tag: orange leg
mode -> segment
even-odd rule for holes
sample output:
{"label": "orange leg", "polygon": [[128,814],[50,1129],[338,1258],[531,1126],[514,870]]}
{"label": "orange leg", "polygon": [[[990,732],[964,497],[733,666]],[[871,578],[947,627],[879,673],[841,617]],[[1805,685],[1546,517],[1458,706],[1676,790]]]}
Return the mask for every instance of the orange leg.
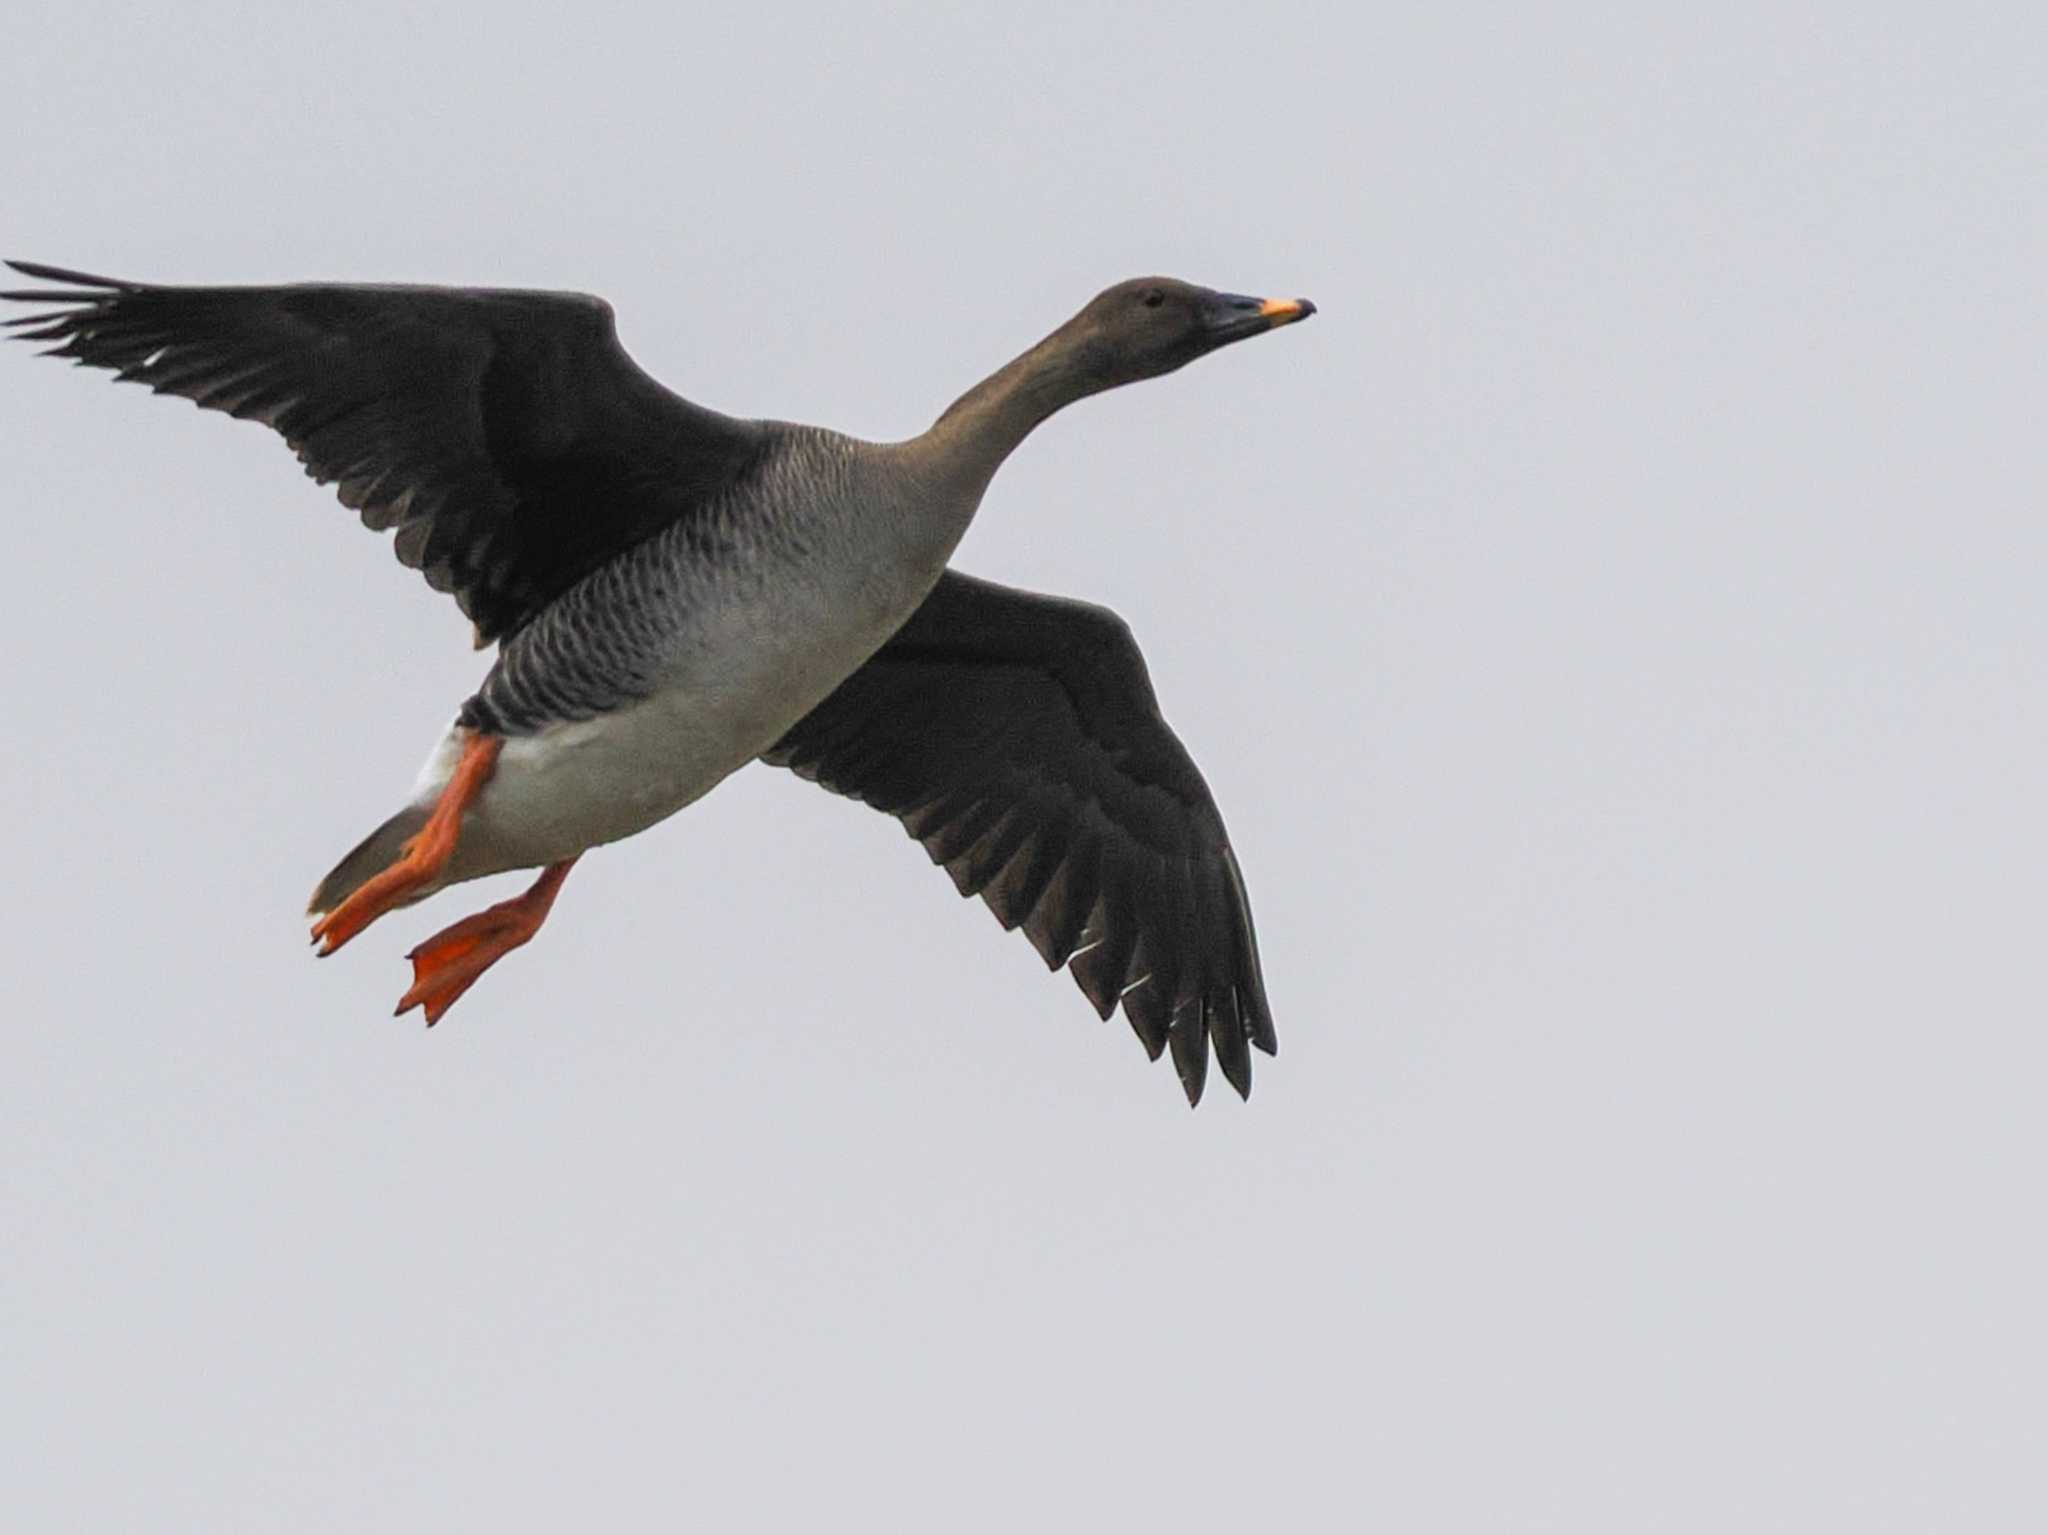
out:
{"label": "orange leg", "polygon": [[541,927],[562,884],[576,860],[572,858],[547,867],[533,886],[521,895],[462,920],[419,945],[408,957],[414,965],[414,983],[400,1000],[395,1016],[417,1006],[423,1007],[426,1024],[431,1028],[490,965],[507,953],[529,941]]}
{"label": "orange leg", "polygon": [[322,956],[331,954],[370,924],[432,882],[445,867],[456,846],[462,816],[489,780],[504,739],[479,733],[470,736],[447,783],[422,829],[406,842],[398,859],[350,893],[338,906],[315,923],[310,933]]}

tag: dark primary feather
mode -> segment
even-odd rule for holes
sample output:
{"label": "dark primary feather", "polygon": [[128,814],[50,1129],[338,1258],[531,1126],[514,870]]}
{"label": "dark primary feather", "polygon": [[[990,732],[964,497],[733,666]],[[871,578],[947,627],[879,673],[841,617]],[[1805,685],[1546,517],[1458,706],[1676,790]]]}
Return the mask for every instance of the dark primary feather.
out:
{"label": "dark primary feather", "polygon": [[764,759],[898,817],[967,895],[979,893],[1007,928],[1021,926],[1051,968],[1065,964],[1104,1019],[1119,1005],[1153,1058],[1169,1048],[1191,1104],[1201,1095],[1212,1043],[1224,1074],[1240,1094],[1249,1094],[1251,1044],[1271,1054],[1276,1048],[1248,902],[1220,815],[1198,770],[1161,716],[1138,648],[1123,620],[1099,607],[1022,592],[948,571],[923,606],[875,656],[783,737]]}
{"label": "dark primary feather", "polygon": [[479,644],[504,637],[589,571],[705,504],[736,477],[759,449],[763,429],[685,402],[640,370],[618,343],[610,306],[586,295],[532,291],[320,284],[267,287],[174,287],[143,284],[12,261],[15,270],[64,287],[6,292],[0,298],[57,307],[6,322],[18,339],[56,342],[48,351],[278,430],[318,481],[338,483],[340,499],[374,529],[396,529],[396,554],[456,600],[477,625]]}

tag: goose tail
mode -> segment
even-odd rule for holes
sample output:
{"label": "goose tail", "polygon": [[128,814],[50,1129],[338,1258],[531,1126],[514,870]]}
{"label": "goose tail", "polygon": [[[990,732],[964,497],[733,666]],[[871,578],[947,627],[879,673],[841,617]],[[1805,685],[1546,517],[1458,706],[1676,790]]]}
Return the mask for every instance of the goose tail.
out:
{"label": "goose tail", "polygon": [[410,805],[390,817],[346,855],[321,881],[308,901],[307,914],[317,917],[334,910],[360,885],[399,859],[405,844],[424,824],[432,807],[424,805]]}

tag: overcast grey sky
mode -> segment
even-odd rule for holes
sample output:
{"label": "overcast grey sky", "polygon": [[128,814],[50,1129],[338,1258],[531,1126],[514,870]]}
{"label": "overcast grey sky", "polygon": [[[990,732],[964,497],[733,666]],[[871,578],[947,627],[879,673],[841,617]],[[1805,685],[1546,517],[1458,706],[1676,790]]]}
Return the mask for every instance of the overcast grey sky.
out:
{"label": "overcast grey sky", "polygon": [[1506,8],[814,6],[749,20],[682,8],[22,4],[0,55],[6,253],[164,281],[400,279],[588,288],[608,296],[641,363],[705,404],[899,437],[1111,281],[1146,272],[1318,300],[1313,323],[1061,415],[1004,470],[959,558],[973,573],[1111,603],[1136,626],[1163,702],[1223,804],[1250,883],[1283,1047],[1246,1107],[1218,1088],[1202,1110],[881,817],[758,767],[651,834],[586,859],[547,929],[431,1033],[388,1019],[411,943],[497,893],[467,886],[314,964],[298,912],[311,883],[392,805],[482,667],[463,625],[260,430],[0,351],[9,599],[1,605],[4,1071],[0,1071],[0,1433],[9,1528],[275,1530],[642,1528],[1740,1530],[2037,1528],[2048,1511],[2042,1242],[2048,475],[2048,25],[2039,6]]}

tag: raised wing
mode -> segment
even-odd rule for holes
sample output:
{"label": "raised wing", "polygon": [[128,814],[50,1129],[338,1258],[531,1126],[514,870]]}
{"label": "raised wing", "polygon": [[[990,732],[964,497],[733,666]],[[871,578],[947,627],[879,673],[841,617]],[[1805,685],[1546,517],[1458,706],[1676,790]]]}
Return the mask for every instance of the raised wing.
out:
{"label": "raised wing", "polygon": [[1105,1020],[1120,1003],[1151,1057],[1169,1047],[1190,1103],[1200,1100],[1211,1042],[1225,1076],[1242,1096],[1250,1093],[1250,1043],[1271,1054],[1276,1048],[1246,892],[1220,816],[1198,769],[1160,715],[1139,649],[1122,619],[1102,608],[1013,590],[948,571],[923,606],[882,650],[785,735],[764,759],[898,817],[967,896],[979,893],[1006,928],[1021,926],[1051,968],[1065,965]]}
{"label": "raised wing", "polygon": [[0,297],[53,307],[6,322],[22,340],[58,342],[47,351],[278,430],[317,481],[338,483],[340,499],[374,530],[396,529],[397,557],[455,599],[476,624],[479,645],[504,637],[593,568],[713,499],[758,451],[761,429],[683,401],[642,372],[619,345],[610,306],[586,295],[529,291],[321,284],[268,287],[169,287],[130,282],[13,261],[15,270],[64,287],[11,291]]}

